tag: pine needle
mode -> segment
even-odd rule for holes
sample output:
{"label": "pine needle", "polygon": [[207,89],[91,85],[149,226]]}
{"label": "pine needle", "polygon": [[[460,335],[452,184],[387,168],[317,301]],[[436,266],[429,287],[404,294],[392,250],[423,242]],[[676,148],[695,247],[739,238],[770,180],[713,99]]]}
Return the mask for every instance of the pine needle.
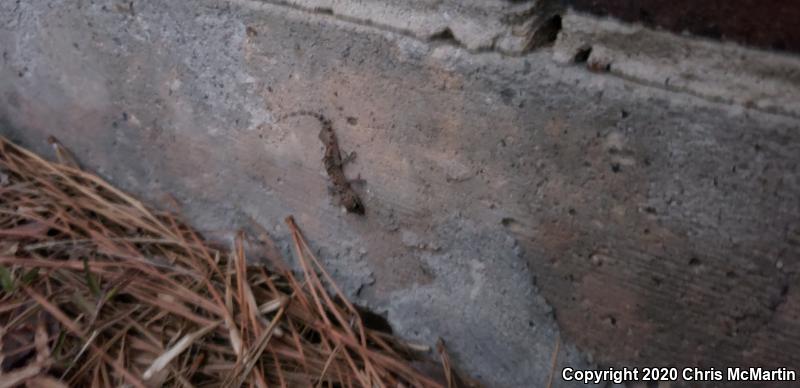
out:
{"label": "pine needle", "polygon": [[[151,209],[96,176],[82,170],[72,154],[57,140],[51,139],[59,163],[50,162],[0,137],[0,356],[0,388],[23,385],[28,387],[59,388],[67,386],[101,387],[126,385],[141,388],[147,385],[171,387],[243,386],[268,387],[314,386],[451,388],[458,385],[446,360],[444,378],[423,374],[412,365],[412,359],[425,358],[426,346],[410,346],[399,338],[370,329],[309,247],[293,218],[287,218],[301,276],[289,269],[263,227],[254,240],[240,232],[230,253],[208,242],[174,214]],[[251,241],[257,241],[269,259],[270,268],[247,261],[244,246]]]}

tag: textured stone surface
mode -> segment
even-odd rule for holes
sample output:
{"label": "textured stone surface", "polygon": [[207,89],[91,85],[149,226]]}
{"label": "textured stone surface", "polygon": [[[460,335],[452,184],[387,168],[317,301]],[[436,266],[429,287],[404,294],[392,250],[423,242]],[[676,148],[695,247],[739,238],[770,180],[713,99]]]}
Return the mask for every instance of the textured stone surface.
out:
{"label": "textured stone surface", "polygon": [[554,59],[561,63],[583,62],[594,71],[607,72],[644,83],[700,96],[707,99],[736,104],[770,112],[800,117],[800,100],[797,95],[800,88],[800,74],[797,67],[798,60],[796,56],[746,49],[739,46],[698,39],[689,39],[660,31],[654,31],[641,26],[624,24],[608,19],[600,19],[569,12],[562,19],[563,28],[555,44]]}
{"label": "textured stone surface", "polygon": [[[0,120],[0,133],[47,153],[45,135],[55,134],[89,167],[122,187],[157,202],[173,193],[191,221],[215,237],[260,223],[289,252],[283,217],[293,214],[336,277],[358,301],[387,316],[399,333],[414,341],[430,342],[444,336],[459,365],[493,387],[545,386],[556,336],[563,335],[559,365],[716,365],[725,363],[797,366],[797,275],[800,244],[798,163],[800,159],[800,121],[795,115],[676,89],[625,78],[623,73],[587,71],[587,65],[555,62],[559,49],[544,48],[519,56],[466,50],[459,44],[420,37],[295,6],[248,1],[146,2],[38,0],[0,3]],[[345,171],[366,181],[358,187],[368,212],[363,218],[342,213],[328,193],[316,120],[298,117],[280,121],[276,118],[300,109],[320,111],[332,119],[342,148],[359,156]],[[572,343],[591,353],[588,364]],[[576,386],[556,380],[554,386]]]}
{"label": "textured stone surface", "polygon": [[353,23],[365,24],[427,40],[444,40],[472,51],[497,51],[509,54],[521,54],[551,40],[553,24],[558,24],[559,18],[552,19],[564,8],[558,0],[527,0],[519,1],[497,0],[260,0],[272,4],[284,4],[315,13],[323,13]]}

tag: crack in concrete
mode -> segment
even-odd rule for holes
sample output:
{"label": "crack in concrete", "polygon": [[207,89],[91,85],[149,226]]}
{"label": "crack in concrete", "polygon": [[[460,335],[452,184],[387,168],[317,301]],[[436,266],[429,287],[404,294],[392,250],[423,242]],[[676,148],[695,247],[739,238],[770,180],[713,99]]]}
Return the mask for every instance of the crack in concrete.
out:
{"label": "crack in concrete", "polygon": [[[305,6],[295,1],[285,0],[259,0],[259,2],[281,7],[286,7],[291,9],[324,17],[328,17],[344,22],[377,29],[382,31],[410,37],[429,43],[446,44],[463,49],[473,54],[496,52],[504,55],[518,57],[553,43],[557,34],[560,30],[560,9],[549,2],[537,2],[527,8],[501,16],[495,23],[501,24],[503,28],[494,32],[490,38],[483,37],[487,44],[478,44],[462,38],[455,32],[457,20],[428,31],[419,31],[412,28],[404,28],[394,25],[377,21],[373,18],[360,17],[338,13],[333,7],[325,6]],[[517,43],[507,48],[502,47],[501,41],[508,37],[504,35],[513,36],[519,38],[521,43]]]}
{"label": "crack in concrete", "polygon": [[[245,5],[253,3],[279,7],[302,13],[335,20],[344,23],[407,37],[433,46],[444,45],[460,49],[472,55],[495,53],[510,57],[522,57],[545,50],[555,43],[554,56],[559,57],[559,46],[563,33],[561,23],[562,17],[576,17],[572,12],[563,13],[561,9],[547,2],[538,3],[525,9],[503,15],[499,18],[513,34],[525,36],[524,50],[520,51],[510,51],[502,48],[500,42],[505,37],[497,32],[485,45],[476,46],[461,39],[455,29],[455,21],[424,32],[380,22],[370,18],[364,18],[339,13],[331,6],[305,6],[294,0],[231,0]],[[791,108],[772,106],[763,106],[726,95],[715,95],[696,90],[699,86],[693,84],[681,85],[668,82],[660,82],[643,77],[619,71],[616,67],[612,70],[614,58],[610,58],[607,66],[600,69],[587,63],[587,71],[600,72],[635,84],[687,95],[710,102],[739,105],[744,108],[788,118],[800,118],[800,113],[793,112]],[[694,44],[696,39],[669,34],[679,43]],[[555,63],[566,63],[564,59],[555,58]],[[653,68],[649,73],[657,73],[659,69]],[[590,42],[580,48],[592,47]],[[731,48],[721,46],[720,50],[727,50]],[[574,63],[574,54],[568,62]],[[604,31],[599,32],[601,39]],[[595,57],[596,52],[589,55]],[[737,91],[741,95],[745,92]]]}

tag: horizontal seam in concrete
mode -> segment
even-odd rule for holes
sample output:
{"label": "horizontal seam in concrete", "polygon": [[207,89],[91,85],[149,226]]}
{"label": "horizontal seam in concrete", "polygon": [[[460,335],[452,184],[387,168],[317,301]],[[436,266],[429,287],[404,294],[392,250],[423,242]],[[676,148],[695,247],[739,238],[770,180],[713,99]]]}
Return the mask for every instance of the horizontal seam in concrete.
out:
{"label": "horizontal seam in concrete", "polygon": [[[410,30],[397,27],[382,23],[378,23],[372,20],[359,18],[338,14],[329,8],[314,8],[304,7],[281,0],[259,0],[258,2],[291,9],[301,12],[313,14],[322,17],[332,18],[343,22],[350,23],[361,26],[374,28],[382,31],[405,36],[428,43],[432,43],[433,38],[447,29],[437,31],[431,35],[422,37]],[[496,44],[497,36],[490,47],[479,49],[470,49],[455,38],[451,40],[443,40],[437,43],[444,45],[448,45],[462,49],[472,54],[489,53],[494,52],[509,56],[523,56],[531,51],[519,53],[507,52],[496,49]],[[251,0],[242,0],[245,1],[253,1]]]}
{"label": "horizontal seam in concrete", "polygon": [[[431,45],[439,45],[453,47],[473,55],[488,54],[496,53],[502,56],[518,58],[523,58],[535,53],[550,49],[550,46],[538,47],[522,53],[511,53],[496,49],[493,43],[491,48],[479,49],[469,49],[455,39],[451,40],[433,41],[432,36],[421,37],[410,30],[375,22],[368,19],[362,19],[334,13],[331,8],[314,8],[304,7],[281,0],[230,0],[231,2],[250,7],[268,6],[283,8],[288,12],[294,12],[302,14],[308,14],[325,19],[331,19],[335,21],[373,30],[380,33],[385,33],[398,35]],[[747,107],[724,98],[701,94],[686,88],[671,87],[660,83],[623,75],[615,72],[611,72],[604,75],[624,80],[634,84],[661,90],[671,93],[681,94],[713,103],[717,103],[742,106],[744,109],[791,119],[799,119],[800,115],[756,107]],[[691,39],[678,36],[673,34],[676,38]],[[589,69],[584,68],[585,72],[593,72]],[[551,59],[554,63],[558,62]]]}
{"label": "horizontal seam in concrete", "polygon": [[[712,102],[741,107],[745,109],[795,119],[800,118],[800,107],[795,103],[798,89],[784,85],[798,82],[795,74],[800,65],[797,57],[748,47],[733,43],[718,42],[700,37],[687,37],[609,18],[600,18],[569,10],[563,17],[564,23],[563,29],[554,47],[554,60],[562,64],[586,62],[587,69],[608,74],[634,83],[672,92],[680,93]],[[643,44],[662,48],[655,51],[650,48],[642,48]],[[585,52],[586,58],[578,61],[577,56],[581,52]],[[771,78],[763,78],[763,73],[776,75]]]}

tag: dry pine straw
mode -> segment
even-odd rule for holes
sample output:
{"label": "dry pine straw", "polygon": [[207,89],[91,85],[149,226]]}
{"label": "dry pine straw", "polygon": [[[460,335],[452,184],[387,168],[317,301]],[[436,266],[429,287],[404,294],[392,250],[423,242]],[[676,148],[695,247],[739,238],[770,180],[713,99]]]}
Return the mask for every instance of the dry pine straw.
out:
{"label": "dry pine straw", "polygon": [[59,163],[49,162],[0,136],[0,376],[0,388],[24,385],[31,387],[183,386],[260,387],[454,387],[464,383],[453,373],[443,347],[437,347],[443,364],[430,374],[432,361],[419,361],[420,350],[388,334],[365,327],[357,309],[345,297],[311,251],[291,216],[286,220],[292,236],[294,253],[302,271],[297,276],[273,253],[268,267],[248,265],[244,252],[248,239],[240,232],[230,252],[215,248],[169,212],[152,210],[92,174],[82,171],[66,149],[51,139]]}

